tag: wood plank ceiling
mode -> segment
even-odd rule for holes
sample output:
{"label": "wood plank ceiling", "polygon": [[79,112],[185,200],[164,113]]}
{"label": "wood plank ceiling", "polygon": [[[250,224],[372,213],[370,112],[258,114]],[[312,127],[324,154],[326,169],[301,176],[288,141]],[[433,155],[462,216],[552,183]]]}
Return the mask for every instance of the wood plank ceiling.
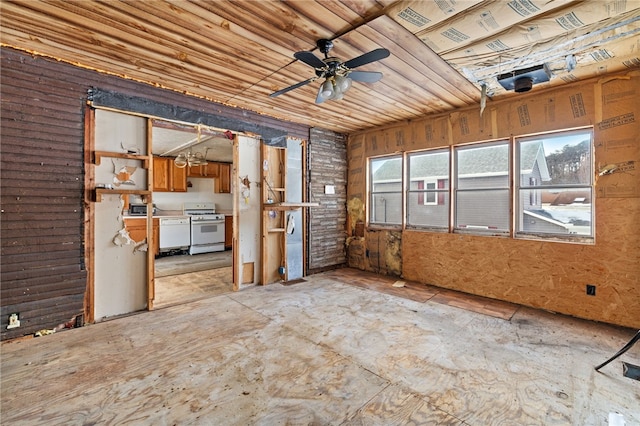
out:
{"label": "wood plank ceiling", "polygon": [[[1,3],[1,45],[51,57],[84,67],[148,83],[277,118],[347,133],[480,103],[480,79],[463,77],[464,69],[453,67],[438,55],[428,36],[399,17],[418,9],[428,2],[380,0],[300,1],[111,0],[107,1],[67,0],[6,0]],[[315,76],[314,68],[294,59],[293,54],[299,51],[312,51],[321,58],[315,41],[322,38],[333,39],[335,48],[329,54],[344,61],[381,47],[392,52],[388,58],[362,66],[357,70],[382,72],[385,76],[376,83],[355,82],[342,100],[314,104],[321,81],[316,81],[277,97],[268,97],[271,93]],[[465,9],[489,6],[502,3],[489,0],[462,2]],[[462,14],[452,8],[446,12],[461,23]],[[449,48],[439,54],[457,58],[456,51]],[[456,4],[444,0],[429,5]],[[468,56],[462,63],[469,68]]]}

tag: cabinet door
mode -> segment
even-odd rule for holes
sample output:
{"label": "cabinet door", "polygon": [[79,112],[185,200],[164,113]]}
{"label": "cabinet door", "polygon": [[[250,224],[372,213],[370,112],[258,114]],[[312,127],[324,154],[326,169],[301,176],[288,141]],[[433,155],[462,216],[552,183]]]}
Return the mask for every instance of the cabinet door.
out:
{"label": "cabinet door", "polygon": [[154,182],[153,190],[160,192],[167,192],[171,190],[170,179],[170,167],[172,163],[169,158],[153,156],[153,184]]}
{"label": "cabinet door", "polygon": [[172,159],[170,159],[171,177],[171,191],[176,192],[187,192],[187,168],[178,168],[174,163]]}
{"label": "cabinet door", "polygon": [[230,193],[231,191],[230,179],[231,165],[227,163],[221,163],[220,166],[219,176],[218,180],[220,181],[219,188],[219,193]]}
{"label": "cabinet door", "polygon": [[203,175],[203,166],[188,166],[187,169],[187,176],[190,177],[202,177]]}
{"label": "cabinet door", "polygon": [[219,163],[209,162],[206,164],[208,165],[202,166],[203,170],[203,176],[211,178],[217,178],[219,175]]}

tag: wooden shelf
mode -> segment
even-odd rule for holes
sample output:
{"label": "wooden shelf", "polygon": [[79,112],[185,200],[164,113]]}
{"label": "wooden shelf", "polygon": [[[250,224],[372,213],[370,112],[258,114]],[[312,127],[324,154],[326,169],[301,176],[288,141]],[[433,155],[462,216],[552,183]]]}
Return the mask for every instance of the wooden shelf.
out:
{"label": "wooden shelf", "polygon": [[136,154],[122,153],[106,151],[94,151],[94,163],[100,166],[102,157],[115,158],[120,158],[127,159],[138,160],[143,162],[143,168],[148,169],[149,165],[150,157],[147,155],[140,155]]}
{"label": "wooden shelf", "polygon": [[292,203],[285,202],[285,203],[264,204],[264,210],[272,210],[283,211],[296,210],[303,207],[318,207],[319,203],[314,202],[310,202]]}
{"label": "wooden shelf", "polygon": [[102,196],[105,195],[115,194],[120,195],[126,194],[127,195],[140,195],[144,198],[151,196],[151,191],[145,190],[137,190],[115,189],[99,188],[95,188],[95,202],[101,202]]}

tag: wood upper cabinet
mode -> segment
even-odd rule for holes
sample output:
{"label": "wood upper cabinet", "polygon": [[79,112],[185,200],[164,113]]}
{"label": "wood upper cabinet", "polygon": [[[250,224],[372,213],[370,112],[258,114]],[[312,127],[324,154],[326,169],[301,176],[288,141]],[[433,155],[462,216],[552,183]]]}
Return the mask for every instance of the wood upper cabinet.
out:
{"label": "wood upper cabinet", "polygon": [[153,156],[153,187],[154,191],[163,191],[165,192],[170,191],[170,184],[169,159],[167,158]]}
{"label": "wood upper cabinet", "polygon": [[154,191],[163,192],[187,192],[187,168],[179,168],[175,166],[173,158],[169,157],[163,157],[153,156],[153,173]]}
{"label": "wood upper cabinet", "polygon": [[[147,228],[146,223],[146,218],[125,218],[124,221],[125,227],[129,234],[130,238],[136,242],[142,242],[146,237]],[[159,218],[153,218],[153,235],[151,241],[148,240],[149,250],[153,250],[156,255],[159,255],[160,251],[159,246]]]}
{"label": "wood upper cabinet", "polygon": [[187,176],[190,177],[202,177],[202,166],[188,166],[186,167],[187,171]]}
{"label": "wood upper cabinet", "polygon": [[171,191],[178,192],[187,192],[187,172],[186,168],[179,168],[175,166],[173,160],[170,160],[172,172],[171,173],[172,177],[171,181],[172,185]]}
{"label": "wood upper cabinet", "polygon": [[205,165],[197,166],[191,166],[187,167],[187,176],[190,177],[215,178],[219,177],[219,163],[213,162],[209,162]]}
{"label": "wood upper cabinet", "polygon": [[216,186],[218,190],[215,192],[224,193],[231,193],[231,164],[227,163],[219,163],[219,176],[217,180],[217,184]]}
{"label": "wood upper cabinet", "polygon": [[202,173],[204,177],[217,178],[219,177],[220,169],[220,164],[218,163],[208,162],[207,165],[201,166],[202,168]]}

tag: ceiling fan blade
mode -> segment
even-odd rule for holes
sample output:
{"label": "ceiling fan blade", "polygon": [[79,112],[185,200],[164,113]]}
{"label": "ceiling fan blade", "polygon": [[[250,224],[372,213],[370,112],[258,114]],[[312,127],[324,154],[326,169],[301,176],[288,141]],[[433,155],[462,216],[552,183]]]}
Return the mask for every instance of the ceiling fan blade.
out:
{"label": "ceiling fan blade", "polygon": [[313,77],[309,79],[295,84],[275,92],[269,95],[271,97],[275,97],[308,84],[316,80],[317,78],[318,77]]}
{"label": "ceiling fan blade", "polygon": [[343,65],[348,68],[351,69],[373,62],[389,57],[390,53],[387,49],[379,48],[347,61]]}
{"label": "ceiling fan blade", "polygon": [[312,53],[307,51],[295,52],[294,57],[297,59],[314,68],[323,68],[327,65],[320,59]]}
{"label": "ceiling fan blade", "polygon": [[372,83],[379,81],[384,75],[380,72],[355,71],[350,71],[347,76],[354,81]]}

